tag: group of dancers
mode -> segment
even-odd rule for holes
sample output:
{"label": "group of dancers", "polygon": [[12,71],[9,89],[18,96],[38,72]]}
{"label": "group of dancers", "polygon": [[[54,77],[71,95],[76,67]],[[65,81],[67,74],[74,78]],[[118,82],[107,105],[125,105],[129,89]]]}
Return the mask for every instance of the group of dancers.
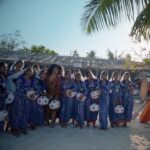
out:
{"label": "group of dancers", "polygon": [[[24,60],[18,60],[9,68],[7,62],[0,62],[0,111],[6,110],[8,113],[4,120],[0,121],[0,130],[8,130],[14,135],[18,137],[21,134],[27,134],[27,128],[30,128],[34,130],[39,126],[46,125],[50,126],[51,128],[55,127],[57,118],[62,128],[66,128],[71,120],[75,127],[84,128],[85,126],[89,127],[92,125],[95,129],[97,126],[96,121],[99,120],[100,128],[102,130],[108,130],[108,119],[110,122],[111,127],[127,127],[128,122],[130,122],[132,118],[133,104],[134,106],[133,95],[134,85],[130,77],[130,73],[125,71],[121,78],[120,73],[116,71],[112,73],[110,79],[107,71],[102,71],[100,77],[96,77],[91,70],[87,71],[84,78],[79,68],[72,75],[71,70],[65,70],[62,66],[55,64],[50,65],[49,68],[41,68],[37,64],[30,67],[24,67]],[[36,102],[39,96],[44,96],[48,98],[50,102],[46,105],[41,105]],[[60,102],[60,107],[53,109],[48,104],[55,100]],[[7,99],[9,92],[13,93],[14,97],[13,101],[8,105],[5,100]],[[120,107],[124,109],[119,112],[115,111],[117,106],[122,106]],[[91,106],[98,106],[98,110],[92,110]],[[34,94],[27,95],[27,91],[34,91]],[[96,94],[92,96],[92,92],[96,92]],[[34,95],[38,95],[36,99]]]}

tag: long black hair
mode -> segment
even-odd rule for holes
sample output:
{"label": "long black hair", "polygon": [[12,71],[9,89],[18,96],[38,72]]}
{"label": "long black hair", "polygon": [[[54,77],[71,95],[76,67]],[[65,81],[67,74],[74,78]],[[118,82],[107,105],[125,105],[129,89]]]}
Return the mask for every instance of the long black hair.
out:
{"label": "long black hair", "polygon": [[4,74],[1,70],[2,67],[6,64],[8,63],[4,62],[0,62],[0,74]]}
{"label": "long black hair", "polygon": [[4,62],[0,62],[0,70],[1,68],[1,67],[5,65],[6,64],[8,63]]}
{"label": "long black hair", "polygon": [[91,74],[93,78],[93,79],[97,79],[97,78],[93,73],[91,70],[87,70],[86,74],[86,78],[88,78],[88,75]]}
{"label": "long black hair", "polygon": [[109,77],[108,76],[109,76],[108,71],[105,70],[101,72],[100,76],[100,80],[103,80],[103,74],[106,74],[107,75],[107,81]]}
{"label": "long black hair", "polygon": [[48,69],[48,73],[47,73],[49,77],[53,72],[54,68],[56,68],[57,67],[59,71],[60,72],[62,68],[60,65],[56,64],[52,64]]}

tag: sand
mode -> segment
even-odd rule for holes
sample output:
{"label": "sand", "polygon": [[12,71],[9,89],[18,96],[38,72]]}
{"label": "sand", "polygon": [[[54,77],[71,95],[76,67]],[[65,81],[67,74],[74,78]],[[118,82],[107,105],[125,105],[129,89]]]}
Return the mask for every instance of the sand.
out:
{"label": "sand", "polygon": [[[53,129],[48,127],[41,127],[34,131],[28,130],[28,135],[21,135],[21,137],[17,138],[10,134],[6,133],[1,134],[0,137],[0,150],[150,150],[150,124],[140,124],[138,118],[136,120],[132,121],[130,125],[126,128],[110,128],[106,131],[102,131],[98,129],[100,128],[95,129],[91,127],[82,129],[77,128],[73,128],[73,125],[69,125],[66,129],[62,128],[58,125]],[[139,108],[138,107],[142,104],[135,104],[135,110]]]}

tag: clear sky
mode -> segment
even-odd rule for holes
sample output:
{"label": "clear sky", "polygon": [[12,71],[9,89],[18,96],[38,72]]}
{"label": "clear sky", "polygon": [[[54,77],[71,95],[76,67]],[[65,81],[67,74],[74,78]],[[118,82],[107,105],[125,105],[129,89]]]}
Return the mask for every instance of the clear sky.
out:
{"label": "clear sky", "polygon": [[[139,48],[139,44],[133,44],[128,36],[132,25],[132,23],[126,22],[121,23],[116,29],[99,31],[91,36],[86,35],[82,30],[80,22],[81,16],[84,10],[84,5],[89,0],[0,0],[0,34],[5,34],[14,32],[16,30],[20,30],[24,40],[29,44],[28,46],[35,44],[40,45],[42,44],[47,47],[55,50],[61,55],[70,55],[73,50],[77,49],[80,56],[85,56],[88,51],[92,49],[96,51],[98,57],[107,58],[107,49],[109,48],[112,52],[118,51],[118,54],[124,51],[124,53],[130,52],[133,48],[137,50]],[[150,48],[150,44],[145,46]]]}

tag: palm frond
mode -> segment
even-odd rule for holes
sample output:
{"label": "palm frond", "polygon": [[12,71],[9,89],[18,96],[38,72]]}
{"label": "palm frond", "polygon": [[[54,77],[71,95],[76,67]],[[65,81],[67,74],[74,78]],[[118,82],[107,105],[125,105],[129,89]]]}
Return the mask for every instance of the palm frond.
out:
{"label": "palm frond", "polygon": [[141,40],[142,36],[145,40],[150,40],[150,4],[147,4],[146,8],[141,12],[134,23],[134,24],[131,31],[131,36],[135,37],[136,39]]}
{"label": "palm frond", "polygon": [[100,29],[114,27],[116,27],[118,23],[125,19],[130,20],[135,18],[135,14],[136,14],[141,11],[140,10],[145,8],[146,4],[150,3],[150,0],[91,0],[86,4],[85,9],[85,11],[81,19],[81,24],[83,28],[83,30],[87,33],[91,33],[99,30]]}

